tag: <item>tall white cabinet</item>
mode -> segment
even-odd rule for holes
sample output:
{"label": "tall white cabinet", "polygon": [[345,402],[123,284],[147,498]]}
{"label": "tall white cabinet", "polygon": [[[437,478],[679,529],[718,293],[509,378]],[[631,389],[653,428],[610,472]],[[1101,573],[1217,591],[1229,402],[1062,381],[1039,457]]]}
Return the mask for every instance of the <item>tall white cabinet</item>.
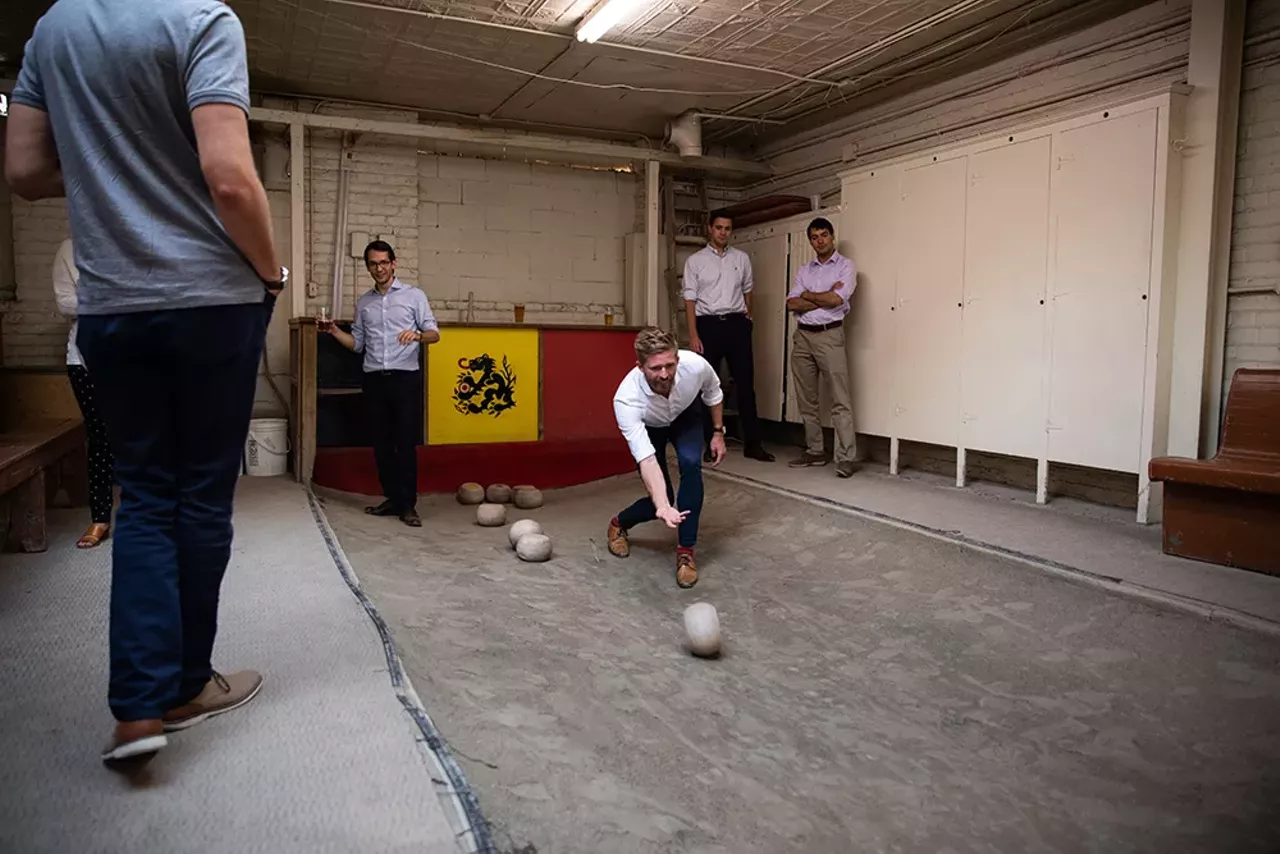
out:
{"label": "tall white cabinet", "polygon": [[1176,224],[1167,209],[1178,193],[1177,158],[1173,151],[1181,109],[1180,95],[1169,94],[1097,113],[844,173],[839,232],[841,250],[854,259],[860,274],[848,339],[858,431],[903,440],[957,447],[957,481],[963,484],[966,449],[1036,459],[1040,470],[1038,498],[1045,501],[1048,465],[1061,462],[1139,475],[1138,521],[1146,522],[1160,511],[1146,479],[1147,460],[1161,453],[1168,419],[1167,390],[1172,332],[1168,304],[1172,299],[1171,248]]}

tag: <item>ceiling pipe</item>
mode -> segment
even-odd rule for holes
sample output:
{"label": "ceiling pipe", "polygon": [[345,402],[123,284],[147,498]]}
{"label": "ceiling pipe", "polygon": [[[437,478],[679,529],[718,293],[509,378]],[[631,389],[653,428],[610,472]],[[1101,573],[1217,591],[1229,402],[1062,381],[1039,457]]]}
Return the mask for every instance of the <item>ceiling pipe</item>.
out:
{"label": "ceiling pipe", "polygon": [[310,128],[378,134],[453,142],[472,147],[499,151],[545,152],[549,157],[564,156],[566,152],[616,163],[628,163],[653,161],[678,171],[725,175],[740,179],[768,177],[774,170],[766,164],[755,161],[711,156],[682,156],[674,152],[615,143],[491,129],[471,129],[438,124],[397,122],[252,107],[248,118],[254,122],[282,124],[298,122]]}
{"label": "ceiling pipe", "polygon": [[666,128],[666,141],[675,146],[682,156],[702,156],[702,140],[701,117],[697,112],[691,110],[668,122]]}

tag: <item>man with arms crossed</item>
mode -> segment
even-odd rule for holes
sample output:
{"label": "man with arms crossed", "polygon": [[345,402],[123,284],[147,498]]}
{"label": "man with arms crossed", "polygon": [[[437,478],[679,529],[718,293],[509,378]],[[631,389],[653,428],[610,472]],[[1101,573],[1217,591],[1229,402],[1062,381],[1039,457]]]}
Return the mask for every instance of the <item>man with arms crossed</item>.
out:
{"label": "man with arms crossed", "polygon": [[351,334],[330,323],[326,330],[348,349],[363,353],[363,389],[373,436],[375,459],[385,499],[380,505],[365,508],[366,512],[378,516],[395,516],[411,527],[421,527],[421,520],[416,510],[418,472],[416,450],[422,424],[419,402],[423,393],[422,373],[419,364],[419,346],[440,341],[438,325],[424,292],[397,279],[394,248],[379,239],[368,244],[363,255],[375,286],[358,299]]}
{"label": "man with arms crossed", "polygon": [[[734,222],[727,211],[713,211],[708,222],[709,241],[706,247],[690,256],[686,261],[682,280],[690,347],[718,371],[722,360],[726,360],[736,388],[736,400],[742,426],[745,457],[763,461],[773,461],[775,457],[763,448],[755,400],[752,338],[753,278],[750,258],[743,252],[728,245]],[[711,438],[711,425],[706,422],[706,437]]]}
{"label": "man with arms crossed", "polygon": [[854,263],[835,251],[834,227],[826,218],[812,220],[807,230],[809,241],[818,257],[797,271],[793,287],[788,295],[787,309],[797,314],[797,330],[792,352],[792,371],[806,436],[806,452],[788,464],[793,467],[822,466],[827,463],[819,414],[819,387],[821,376],[825,374],[832,389],[831,415],[836,439],[834,456],[837,476],[844,478],[851,476],[860,467],[853,461],[856,449],[843,324],[856,283]]}
{"label": "man with arms crossed", "polygon": [[[607,528],[608,549],[618,558],[630,555],[627,532],[638,524],[657,519],[678,530],[676,581],[681,588],[690,588],[698,581],[694,553],[703,498],[702,468],[703,406],[709,409],[713,430],[711,445],[712,463],[718,465],[725,453],[722,410],[723,394],[718,376],[707,361],[692,351],[678,350],[673,334],[648,326],[637,334],[635,346],[637,365],[624,378],[615,395],[614,406],[618,426],[627,441],[648,494],[614,517]],[[673,490],[666,457],[667,444],[675,446],[680,480],[678,494]]]}
{"label": "man with arms crossed", "polygon": [[5,173],[12,190],[27,200],[68,196],[69,229],[76,236],[78,344],[91,367],[122,490],[114,541],[110,614],[110,708],[118,724],[102,758],[108,764],[151,757],[167,744],[165,732],[183,729],[249,702],[263,683],[258,672],[217,673],[211,666],[221,584],[232,545],[232,507],[269,315],[289,276],[277,259],[266,195],[256,175],[248,131],[248,73],[243,29],[232,9],[217,0],[130,0],[60,0],[40,19],[26,48],[8,119]]}

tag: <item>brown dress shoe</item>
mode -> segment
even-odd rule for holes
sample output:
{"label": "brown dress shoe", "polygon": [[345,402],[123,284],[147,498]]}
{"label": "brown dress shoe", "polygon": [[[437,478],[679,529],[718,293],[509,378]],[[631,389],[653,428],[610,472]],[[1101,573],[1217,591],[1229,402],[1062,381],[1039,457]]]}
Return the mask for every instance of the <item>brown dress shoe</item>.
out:
{"label": "brown dress shoe", "polygon": [[215,671],[212,678],[198,696],[187,704],[171,710],[164,715],[163,724],[164,731],[169,732],[184,730],[218,715],[237,709],[251,701],[259,691],[263,682],[262,674],[246,669],[225,676]]}
{"label": "brown dress shoe", "polygon": [[158,719],[135,721],[122,721],[117,723],[112,741],[104,750],[101,759],[110,767],[125,768],[144,764],[167,745],[162,722]]}
{"label": "brown dress shoe", "polygon": [[677,560],[676,578],[679,588],[689,588],[695,585],[698,579],[696,566],[692,551],[677,551]]}
{"label": "brown dress shoe", "polygon": [[607,543],[610,553],[617,557],[624,558],[629,556],[629,543],[626,531],[621,528],[615,519],[610,521],[607,532]]}

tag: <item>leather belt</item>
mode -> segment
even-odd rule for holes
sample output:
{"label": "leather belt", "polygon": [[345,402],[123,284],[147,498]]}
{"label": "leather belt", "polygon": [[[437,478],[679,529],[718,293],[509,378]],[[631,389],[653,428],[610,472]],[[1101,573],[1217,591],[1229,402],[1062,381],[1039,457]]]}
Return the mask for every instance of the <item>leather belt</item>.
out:
{"label": "leather belt", "polygon": [[745,312],[729,312],[731,313],[715,314],[710,314],[696,315],[697,319],[722,320],[726,320],[732,318],[745,318]]}
{"label": "leather belt", "polygon": [[821,332],[826,331],[843,326],[844,320],[819,325],[797,324],[800,329],[810,332]]}

